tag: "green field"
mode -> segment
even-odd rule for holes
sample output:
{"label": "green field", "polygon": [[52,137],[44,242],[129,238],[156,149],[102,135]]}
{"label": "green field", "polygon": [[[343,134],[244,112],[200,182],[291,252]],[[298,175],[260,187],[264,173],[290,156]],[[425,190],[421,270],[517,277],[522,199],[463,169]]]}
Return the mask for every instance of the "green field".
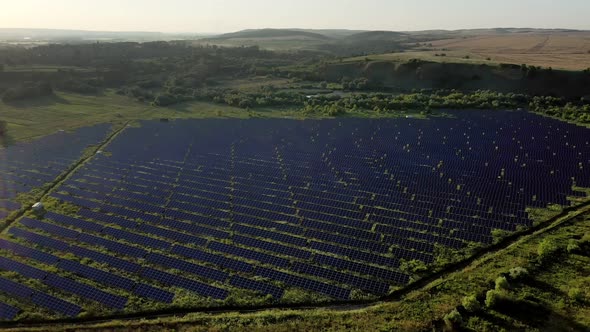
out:
{"label": "green field", "polygon": [[92,96],[63,93],[58,93],[54,96],[41,98],[31,101],[7,104],[0,103],[0,120],[6,120],[11,139],[15,141],[29,140],[47,135],[60,130],[68,130],[85,126],[108,122],[120,123],[132,120],[170,118],[206,118],[215,117],[246,118],[250,116],[292,116],[293,114],[277,111],[263,109],[249,113],[242,109],[208,103],[193,102],[167,107],[155,107],[134,101],[126,97],[107,92],[104,96]]}

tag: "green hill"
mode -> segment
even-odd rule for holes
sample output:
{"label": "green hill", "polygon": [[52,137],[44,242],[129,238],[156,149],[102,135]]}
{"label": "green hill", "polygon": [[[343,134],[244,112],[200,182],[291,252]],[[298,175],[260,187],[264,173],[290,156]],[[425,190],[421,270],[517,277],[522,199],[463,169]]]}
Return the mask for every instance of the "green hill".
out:
{"label": "green hill", "polygon": [[347,41],[352,41],[350,42],[359,41],[397,41],[402,38],[408,36],[404,33],[397,32],[391,31],[366,31],[349,36],[344,39]]}

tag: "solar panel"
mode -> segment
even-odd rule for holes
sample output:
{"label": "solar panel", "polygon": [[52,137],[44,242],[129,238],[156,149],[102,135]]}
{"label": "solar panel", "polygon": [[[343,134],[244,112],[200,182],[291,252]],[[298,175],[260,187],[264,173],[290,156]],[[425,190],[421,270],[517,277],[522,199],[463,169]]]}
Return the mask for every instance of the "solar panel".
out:
{"label": "solar panel", "polygon": [[78,241],[85,243],[96,246],[100,246],[105,248],[115,253],[124,254],[128,256],[140,258],[144,257],[147,253],[145,250],[135,247],[130,246],[119,242],[113,241],[98,237],[83,233],[80,237]]}
{"label": "solar panel", "polygon": [[52,224],[46,223],[36,220],[24,217],[19,222],[23,225],[32,228],[36,228],[55,235],[65,238],[72,239],[76,239],[80,234],[79,232],[58,226]]}
{"label": "solar panel", "polygon": [[145,268],[142,274],[143,277],[156,280],[166,285],[180,287],[204,296],[222,300],[228,296],[228,292],[222,289],[215,287],[189,279],[183,277],[177,276],[150,268]]}
{"label": "solar panel", "polygon": [[281,281],[291,286],[305,289],[325,294],[333,298],[345,300],[349,299],[351,291],[343,288],[319,282],[287,273],[260,267],[255,270],[257,275],[275,280]]}
{"label": "solar panel", "polygon": [[184,260],[177,259],[159,254],[154,253],[150,253],[146,258],[147,261],[156,264],[170,268],[178,269],[178,270],[191,273],[197,275],[201,277],[218,281],[223,282],[230,276],[226,273],[208,267],[195,264],[188,262]]}
{"label": "solar panel", "polygon": [[12,281],[4,278],[0,277],[0,291],[11,295],[12,296],[24,299],[29,299],[35,291],[28,287]]}
{"label": "solar panel", "polygon": [[284,293],[284,290],[278,287],[265,283],[248,279],[235,275],[230,279],[230,284],[236,287],[254,290],[259,292],[263,294],[268,294],[272,295],[274,301],[279,301],[282,297]]}
{"label": "solar panel", "polygon": [[156,248],[166,250],[170,248],[171,244],[168,242],[150,237],[137,234],[119,229],[108,227],[103,229],[103,234],[109,235],[118,239],[123,239],[129,242],[141,245],[147,248]]}
{"label": "solar panel", "polygon": [[113,274],[114,273],[107,272],[69,260],[62,260],[58,263],[58,267],[62,269],[75,274],[95,281],[111,287],[124,289],[128,291],[132,289],[135,283],[133,280]]}
{"label": "solar panel", "polygon": [[212,242],[208,245],[210,249],[228,254],[239,257],[263,263],[268,264],[274,265],[280,267],[288,267],[290,263],[289,260],[279,257],[239,247],[217,242]]}
{"label": "solar panel", "polygon": [[18,273],[26,277],[36,279],[43,279],[47,274],[47,272],[24,264],[4,257],[0,257],[0,269],[7,271],[13,271]]}
{"label": "solar panel", "polygon": [[0,302],[0,320],[13,320],[16,316],[21,310],[20,309],[10,305]]}
{"label": "solar panel", "polygon": [[45,214],[45,218],[52,220],[60,224],[77,228],[84,231],[100,232],[104,227],[104,225],[93,223],[75,218],[54,213],[49,211]]}
{"label": "solar panel", "polygon": [[48,285],[77,295],[81,297],[96,301],[110,308],[117,310],[123,310],[127,302],[125,297],[114,295],[88,285],[77,282],[71,279],[58,276],[50,273],[43,282]]}
{"label": "solar panel", "polygon": [[57,312],[70,317],[76,317],[80,313],[82,309],[78,306],[69,302],[63,300],[44,293],[36,293],[32,295],[31,301],[36,305],[47,308],[52,311]]}
{"label": "solar panel", "polygon": [[68,251],[69,244],[56,240],[30,232],[15,227],[11,227],[8,232],[9,234],[14,236],[45,247],[54,249],[60,251]]}
{"label": "solar panel", "polygon": [[51,255],[35,249],[29,248],[19,244],[2,239],[0,239],[0,249],[9,250],[18,255],[36,260],[42,262],[46,264],[51,265],[55,264],[59,259],[55,256]]}
{"label": "solar panel", "polygon": [[300,273],[322,278],[353,286],[370,292],[376,294],[381,295],[386,294],[389,290],[389,285],[383,282],[376,281],[347,274],[328,269],[298,262],[294,262],[293,270]]}
{"label": "solar panel", "polygon": [[298,258],[303,259],[307,259],[311,257],[311,252],[295,248],[289,247],[272,242],[265,241],[247,237],[237,235],[233,237],[233,241],[236,243],[251,247],[262,249],[271,252],[279,254]]}
{"label": "solar panel", "polygon": [[163,290],[144,284],[139,284],[134,288],[133,293],[139,296],[151,299],[159,302],[168,303],[168,304],[172,303],[174,298],[174,294],[170,292]]}
{"label": "solar panel", "polygon": [[[225,257],[221,255],[213,254],[207,252],[203,250],[176,245],[172,247],[171,252],[180,256],[186,257],[209,263],[214,264],[221,267],[243,272],[252,272],[252,267],[251,265],[241,261]],[[223,276],[219,276],[226,280],[227,275]]]}

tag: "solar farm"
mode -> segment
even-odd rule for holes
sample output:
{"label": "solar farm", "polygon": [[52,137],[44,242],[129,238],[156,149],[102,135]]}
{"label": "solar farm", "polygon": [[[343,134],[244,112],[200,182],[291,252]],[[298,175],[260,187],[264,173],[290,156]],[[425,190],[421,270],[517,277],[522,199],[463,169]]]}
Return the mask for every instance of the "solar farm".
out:
{"label": "solar farm", "polygon": [[[586,193],[574,189],[590,187],[590,131],[586,128],[525,112],[501,111],[463,111],[428,119],[357,119],[293,120],[283,119],[143,121],[137,126],[128,126],[99,152],[71,172],[42,199],[48,210],[43,214],[27,212],[12,223],[0,238],[0,319],[9,320],[27,319],[34,314],[54,318],[100,315],[174,307],[219,307],[247,302],[258,304],[343,301],[381,297],[411,282],[411,276],[399,269],[404,260],[434,264],[441,248],[460,250],[473,244],[492,245],[494,230],[513,232],[533,226],[529,210],[553,205],[570,206],[573,198],[584,198]],[[55,135],[2,150],[1,177],[7,188],[3,188],[0,218],[7,218],[21,207],[16,196],[52,182],[78,160],[86,147],[103,142],[111,127],[103,125]]]}

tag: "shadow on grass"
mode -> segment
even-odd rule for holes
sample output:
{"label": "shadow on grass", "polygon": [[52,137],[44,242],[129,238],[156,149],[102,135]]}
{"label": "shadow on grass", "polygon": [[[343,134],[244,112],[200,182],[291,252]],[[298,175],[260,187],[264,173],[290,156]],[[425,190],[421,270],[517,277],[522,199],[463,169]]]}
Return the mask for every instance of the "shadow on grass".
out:
{"label": "shadow on grass", "polygon": [[[494,311],[486,312],[479,312],[476,316],[492,324],[498,328],[502,328],[509,331],[518,330],[522,330],[523,325],[537,329],[541,331],[589,331],[589,327],[583,325],[575,321],[570,317],[564,316],[553,311],[544,305],[525,300],[517,299],[502,299],[495,307]],[[494,314],[498,313],[502,315]]]}
{"label": "shadow on grass", "polygon": [[547,283],[543,281],[541,281],[535,278],[529,278],[520,282],[523,284],[534,288],[535,288],[539,289],[545,292],[547,292],[561,296],[568,296],[564,292],[554,286]]}
{"label": "shadow on grass", "polygon": [[4,136],[0,136],[0,148],[4,148],[12,145],[15,144],[16,140],[10,135],[6,135]]}

